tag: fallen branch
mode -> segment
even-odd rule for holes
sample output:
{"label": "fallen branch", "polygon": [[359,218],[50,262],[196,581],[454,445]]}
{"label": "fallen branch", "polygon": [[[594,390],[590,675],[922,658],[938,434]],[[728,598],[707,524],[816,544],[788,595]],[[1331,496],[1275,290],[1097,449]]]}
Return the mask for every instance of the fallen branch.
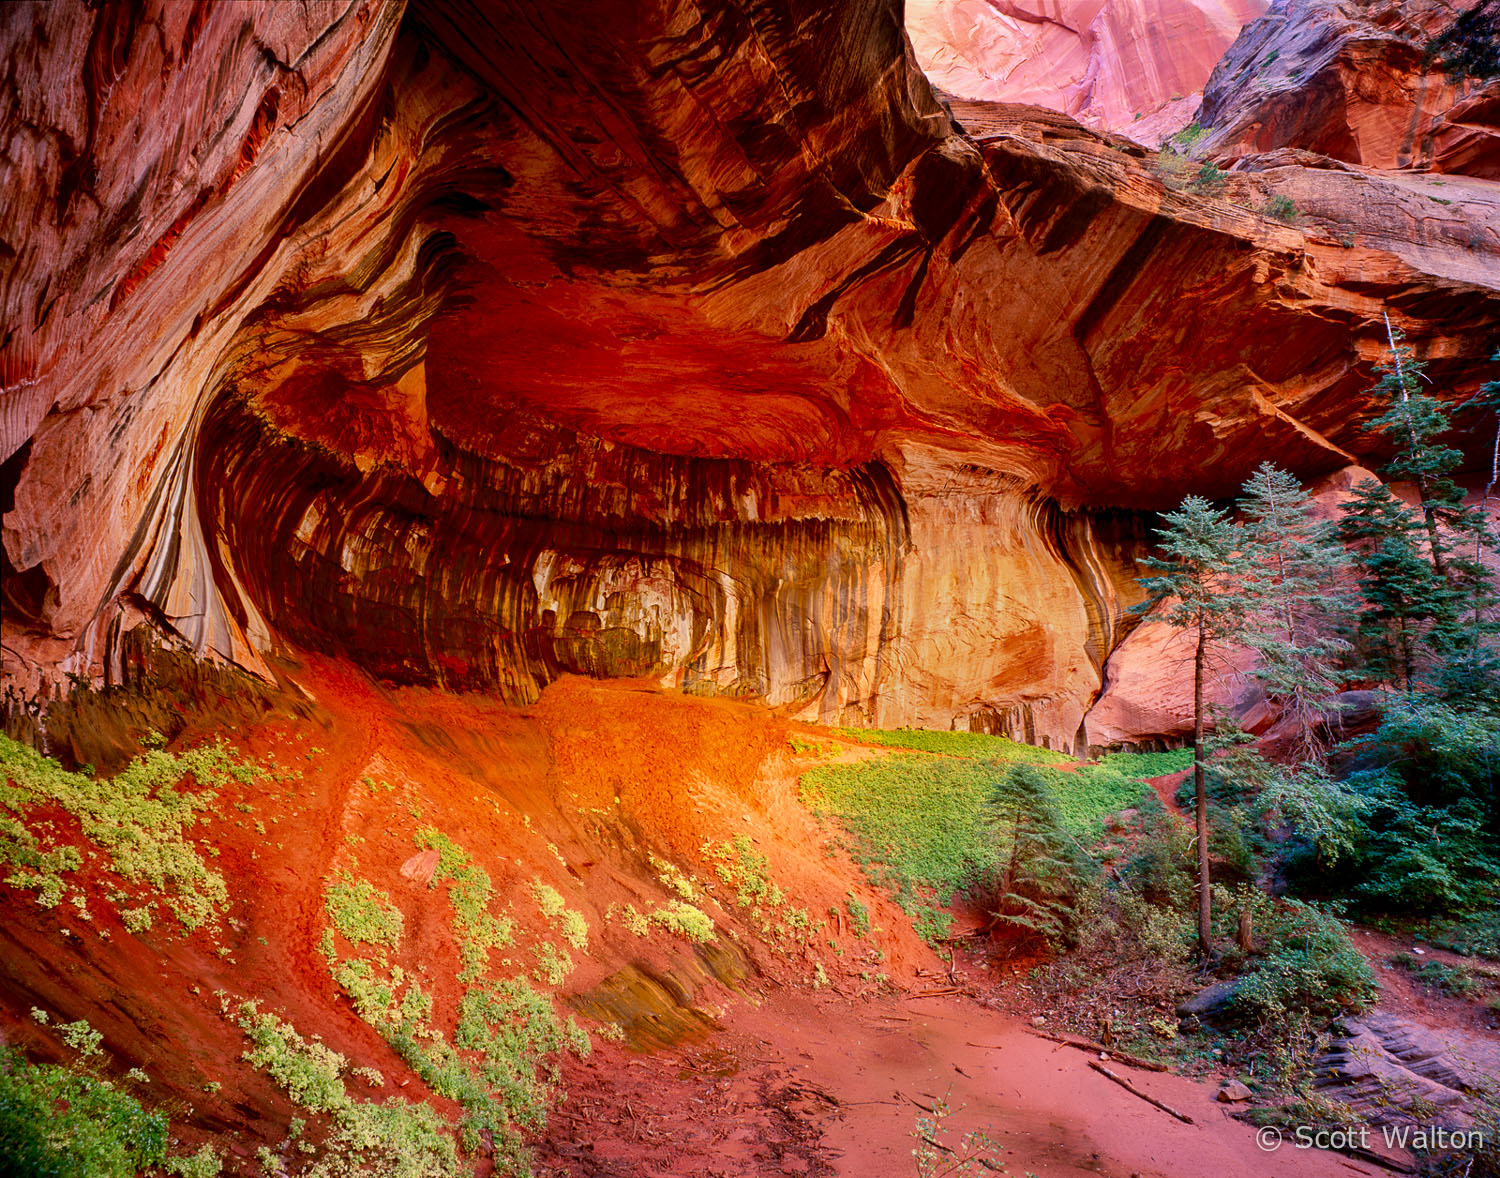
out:
{"label": "fallen branch", "polygon": [[1147,1103],[1167,1113],[1183,1123],[1191,1125],[1196,1123],[1191,1117],[1171,1107],[1141,1090],[1126,1079],[1095,1061],[1091,1060],[1088,1066]]}
{"label": "fallen branch", "polygon": [[937,989],[909,994],[908,998],[927,998],[932,997],[954,995],[962,993],[961,988],[949,986]]}
{"label": "fallen branch", "polygon": [[1107,1054],[1122,1063],[1139,1069],[1156,1072],[1165,1072],[1169,1070],[1166,1065],[1144,1059],[1080,1037],[1070,1036],[1034,1029],[1027,1029],[1030,1034],[1080,1050]]}

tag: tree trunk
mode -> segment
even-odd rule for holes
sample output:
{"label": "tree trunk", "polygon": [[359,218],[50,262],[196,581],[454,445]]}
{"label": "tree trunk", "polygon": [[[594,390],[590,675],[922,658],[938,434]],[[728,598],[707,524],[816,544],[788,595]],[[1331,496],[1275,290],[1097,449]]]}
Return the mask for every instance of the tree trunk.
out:
{"label": "tree trunk", "polygon": [[1426,479],[1418,479],[1417,483],[1434,569],[1445,580],[1449,579],[1447,564],[1443,554],[1440,532],[1435,507],[1429,498],[1426,489],[1427,483]]}
{"label": "tree trunk", "polygon": [[1239,916],[1236,942],[1239,948],[1247,954],[1253,952],[1254,947],[1253,924],[1253,915],[1251,910],[1248,906],[1241,909]]}
{"label": "tree trunk", "polygon": [[1198,947],[1200,959],[1207,959],[1212,953],[1210,866],[1203,743],[1204,733],[1203,679],[1207,637],[1204,628],[1200,623],[1194,663],[1194,773],[1196,833],[1198,849]]}
{"label": "tree trunk", "polygon": [[[1448,579],[1446,562],[1444,558],[1435,506],[1430,497],[1428,478],[1419,474],[1415,480],[1430,546],[1430,554],[1435,571],[1444,579]],[[1396,369],[1402,404],[1409,405],[1409,399],[1403,365],[1387,312],[1384,316],[1389,343]],[[1415,432],[1411,425],[1408,409],[1407,423],[1408,440],[1414,460],[1420,449]]]}

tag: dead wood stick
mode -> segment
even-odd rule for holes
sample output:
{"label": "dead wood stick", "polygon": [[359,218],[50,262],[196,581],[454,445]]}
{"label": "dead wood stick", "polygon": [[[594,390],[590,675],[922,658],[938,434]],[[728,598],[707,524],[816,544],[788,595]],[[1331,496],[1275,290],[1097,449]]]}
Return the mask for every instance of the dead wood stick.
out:
{"label": "dead wood stick", "polygon": [[1174,1109],[1136,1087],[1130,1082],[1099,1063],[1091,1060],[1088,1066],[1149,1104],[1167,1113],[1183,1123],[1191,1125],[1195,1123],[1191,1117]]}
{"label": "dead wood stick", "polygon": [[958,994],[962,992],[958,987],[944,987],[931,990],[909,994],[908,998],[924,998],[953,995]]}
{"label": "dead wood stick", "polygon": [[1122,1063],[1144,1070],[1159,1072],[1165,1072],[1169,1070],[1166,1065],[1144,1059],[1080,1037],[1068,1036],[1035,1029],[1028,1029],[1028,1033],[1055,1042],[1081,1050],[1105,1053]]}

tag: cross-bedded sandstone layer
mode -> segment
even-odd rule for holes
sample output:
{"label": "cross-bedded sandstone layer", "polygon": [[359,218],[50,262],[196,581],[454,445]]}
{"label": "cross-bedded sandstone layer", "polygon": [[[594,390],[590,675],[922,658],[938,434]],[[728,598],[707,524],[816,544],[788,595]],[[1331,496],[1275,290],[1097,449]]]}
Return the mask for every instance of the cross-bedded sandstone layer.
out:
{"label": "cross-bedded sandstone layer", "polygon": [[[5,670],[24,684],[64,671],[109,673],[120,633],[141,619],[254,670],[284,644],[345,654],[379,676],[533,697],[559,671],[654,677],[694,691],[743,695],[816,719],[899,724],[975,723],[1073,748],[1122,630],[1149,510],[1194,491],[1224,495],[1265,457],[1312,477],[1363,457],[1362,399],[1389,310],[1455,397],[1481,379],[1499,310],[1500,185],[1467,179],[1461,200],[1435,207],[1420,178],[1285,161],[1212,198],[1165,184],[1143,150],[1025,107],[960,110],[961,134],[914,64],[893,2],[482,4],[450,0],[413,6],[177,4],[8,8],[5,238]],[[1255,211],[1282,190],[1309,211],[1291,228]]]}

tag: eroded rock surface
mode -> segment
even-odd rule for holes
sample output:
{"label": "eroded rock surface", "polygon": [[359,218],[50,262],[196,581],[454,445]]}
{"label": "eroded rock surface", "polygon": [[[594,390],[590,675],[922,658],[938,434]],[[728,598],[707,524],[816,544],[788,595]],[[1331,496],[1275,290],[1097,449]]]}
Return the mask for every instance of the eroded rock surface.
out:
{"label": "eroded rock surface", "polygon": [[[1192,491],[1227,494],[1265,457],[1308,477],[1345,466],[1367,444],[1358,426],[1387,308],[1454,397],[1487,378],[1488,336],[1500,323],[1496,188],[1478,187],[1434,225],[1426,197],[1394,186],[1377,202],[1364,174],[1287,164],[1237,181],[1257,199],[1212,199],[1164,186],[1140,150],[1032,108],[986,106],[959,135],[910,56],[893,3],[488,5],[452,0],[415,9],[206,5],[153,9],[117,28],[118,10],[16,5],[4,12],[6,44],[28,46],[0,127],[12,145],[4,237],[21,243],[0,281],[12,317],[4,411],[5,668],[23,687],[65,671],[111,674],[121,634],[141,619],[252,670],[284,645],[337,652],[395,680],[489,689],[523,702],[561,671],[652,678],[834,721],[980,726],[1074,748],[1110,652],[1128,629],[1146,515]],[[1281,185],[1336,209],[1352,247],[1317,220],[1288,228],[1255,211]],[[13,197],[26,168],[46,178],[41,199]],[[107,85],[87,48],[108,42]]]}
{"label": "eroded rock surface", "polygon": [[1491,1040],[1453,1029],[1437,1032],[1393,1014],[1376,1010],[1359,1018],[1347,1017],[1336,1024],[1337,1035],[1315,1065],[1315,1086],[1328,1096],[1345,1104],[1372,1125],[1395,1123],[1416,1116],[1420,1124],[1468,1125],[1467,1108],[1470,1097],[1491,1089],[1500,1070],[1500,1048]]}

